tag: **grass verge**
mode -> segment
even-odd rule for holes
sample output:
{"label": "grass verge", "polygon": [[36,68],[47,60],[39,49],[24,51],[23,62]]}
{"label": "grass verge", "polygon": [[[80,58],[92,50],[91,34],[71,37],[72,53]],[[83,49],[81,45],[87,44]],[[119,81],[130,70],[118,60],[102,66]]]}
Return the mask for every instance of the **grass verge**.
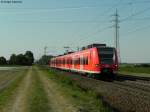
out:
{"label": "grass verge", "polygon": [[20,74],[20,72],[15,74],[19,76],[16,76],[16,79],[9,84],[9,86],[8,86],[4,89],[1,91],[0,92],[0,110],[4,107],[5,103],[6,105],[7,103],[11,97],[12,96],[19,85],[19,84],[23,79],[26,73],[26,71],[22,71]]}
{"label": "grass verge", "polygon": [[[141,73],[150,74],[150,67],[141,67],[127,66],[123,66],[125,67],[120,67],[119,70],[119,72],[124,72],[137,73]],[[150,78],[150,75],[149,76]]]}
{"label": "grass verge", "polygon": [[44,71],[45,73],[46,71],[47,77],[56,82],[59,87],[59,90],[63,93],[65,97],[69,99],[75,106],[79,111],[80,112],[112,112],[112,109],[109,107],[103,104],[103,103],[100,99],[98,94],[91,90],[81,88],[77,85],[75,81],[68,77],[67,77],[60,73],[56,72],[51,69],[43,68],[45,67],[40,67],[40,69]]}
{"label": "grass verge", "polygon": [[33,70],[31,76],[32,74],[31,79],[32,77],[31,89],[33,89],[29,92],[28,97],[28,102],[27,100],[28,104],[28,108],[29,112],[47,112],[51,109],[50,108],[48,104],[48,100],[42,84],[40,80],[39,76],[37,72],[34,68],[33,66]]}

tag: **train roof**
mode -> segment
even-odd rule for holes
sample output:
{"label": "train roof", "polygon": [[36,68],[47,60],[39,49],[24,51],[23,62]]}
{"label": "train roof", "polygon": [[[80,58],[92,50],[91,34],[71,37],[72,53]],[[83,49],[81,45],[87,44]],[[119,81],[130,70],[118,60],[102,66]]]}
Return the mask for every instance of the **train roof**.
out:
{"label": "train roof", "polygon": [[82,51],[83,50],[95,47],[106,47],[106,44],[93,43],[93,44],[88,45],[84,47],[82,47]]}
{"label": "train roof", "polygon": [[106,46],[106,44],[103,44],[96,43],[88,45],[85,47],[83,47],[80,51],[72,52],[65,53],[61,55],[56,56],[55,58],[60,57],[62,57],[66,55],[72,54],[86,50],[94,48],[107,48],[105,47],[110,48],[114,48],[112,47]]}

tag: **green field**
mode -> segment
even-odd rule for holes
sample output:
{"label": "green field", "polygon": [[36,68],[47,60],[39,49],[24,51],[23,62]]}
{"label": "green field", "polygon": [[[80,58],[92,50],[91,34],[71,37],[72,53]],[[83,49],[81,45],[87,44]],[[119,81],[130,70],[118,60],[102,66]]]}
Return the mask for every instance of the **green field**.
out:
{"label": "green field", "polygon": [[135,75],[139,76],[150,77],[150,67],[134,66],[135,65],[124,65],[126,66],[121,65],[119,68],[119,73],[128,74],[129,72],[129,75]]}

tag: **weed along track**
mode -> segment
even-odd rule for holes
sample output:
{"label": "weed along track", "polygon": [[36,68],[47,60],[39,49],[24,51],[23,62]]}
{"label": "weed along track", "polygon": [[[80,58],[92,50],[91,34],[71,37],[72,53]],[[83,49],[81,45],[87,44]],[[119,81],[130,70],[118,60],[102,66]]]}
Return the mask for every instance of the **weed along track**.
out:
{"label": "weed along track", "polygon": [[135,79],[128,78],[130,79],[118,79],[111,81],[105,81],[93,79],[81,76],[73,73],[63,72],[52,70],[50,71],[57,74],[59,74],[64,75],[75,81],[76,84],[81,88],[85,90],[90,90],[95,91],[98,95],[99,93],[100,98],[104,100],[104,102],[111,106],[113,108],[117,109],[118,111],[125,112],[150,112],[150,82],[149,80]]}
{"label": "weed along track", "polygon": [[[46,74],[44,72],[40,71],[37,69],[35,70],[37,70],[37,74],[38,74],[44,86],[44,90],[46,91],[48,98],[50,104],[53,112],[77,112],[76,108],[74,107],[73,106],[68,100],[64,98],[63,94],[59,91],[57,86],[56,83],[51,80],[47,78]],[[44,74],[46,75],[43,75]]]}
{"label": "weed along track", "polygon": [[31,77],[32,81],[31,79],[31,85],[29,89],[29,91],[27,97],[28,107],[27,112],[51,112],[51,107],[48,101],[47,95],[44,89],[44,85],[42,83],[38,73],[36,69],[34,68],[36,67],[33,67]]}

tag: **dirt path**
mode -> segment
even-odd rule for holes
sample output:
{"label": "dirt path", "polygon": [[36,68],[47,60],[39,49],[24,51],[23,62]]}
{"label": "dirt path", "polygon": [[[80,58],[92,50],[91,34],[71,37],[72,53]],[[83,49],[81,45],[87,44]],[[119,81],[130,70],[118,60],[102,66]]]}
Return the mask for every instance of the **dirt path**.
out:
{"label": "dirt path", "polygon": [[[15,90],[9,99],[8,103],[7,103],[3,109],[4,110],[0,110],[0,112],[40,112],[77,112],[77,109],[73,105],[63,94],[59,89],[60,88],[59,85],[50,79],[48,79],[47,74],[41,70],[34,66],[32,67],[30,67],[28,71],[23,75],[25,75],[23,79],[23,80],[20,81],[19,86],[17,86]],[[48,106],[47,110],[42,110],[43,106],[45,102],[44,102],[43,98],[47,99],[46,105]],[[42,89],[39,90],[38,85],[39,83]],[[44,94],[39,93],[42,91],[45,92],[45,96]],[[30,108],[28,107],[33,106]],[[34,84],[34,86],[31,85]],[[38,91],[38,95],[37,93]],[[42,96],[44,95],[44,97]],[[30,103],[31,102],[33,103]]]}
{"label": "dirt path", "polygon": [[45,73],[36,68],[36,70],[37,70],[41,80],[44,85],[44,88],[48,96],[49,102],[51,106],[53,112],[77,112],[77,109],[71,104],[72,103],[68,101],[59,90],[58,85],[56,85],[56,83],[49,79],[47,77]]}
{"label": "dirt path", "polygon": [[17,89],[17,91],[13,97],[13,100],[8,103],[9,104],[5,106],[7,107],[2,111],[5,112],[26,112],[26,103],[25,105],[26,101],[26,98],[27,94],[31,81],[31,76],[32,68],[30,68],[25,77],[20,85]]}

